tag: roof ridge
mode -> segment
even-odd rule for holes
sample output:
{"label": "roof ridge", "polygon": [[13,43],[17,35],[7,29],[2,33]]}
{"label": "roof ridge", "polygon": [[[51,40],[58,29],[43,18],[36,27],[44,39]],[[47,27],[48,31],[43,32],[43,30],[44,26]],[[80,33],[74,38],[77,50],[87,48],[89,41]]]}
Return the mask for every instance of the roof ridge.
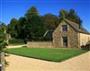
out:
{"label": "roof ridge", "polygon": [[86,29],[84,27],[78,28],[72,25],[74,24],[78,24],[70,20],[66,19],[63,20],[65,21],[70,25],[78,32],[88,34],[90,34],[87,30],[86,32]]}

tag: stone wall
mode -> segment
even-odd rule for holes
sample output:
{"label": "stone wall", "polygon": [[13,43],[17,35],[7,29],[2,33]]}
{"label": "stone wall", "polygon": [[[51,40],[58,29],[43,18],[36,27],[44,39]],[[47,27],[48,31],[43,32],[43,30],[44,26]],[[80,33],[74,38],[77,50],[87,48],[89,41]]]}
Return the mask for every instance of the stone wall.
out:
{"label": "stone wall", "polygon": [[55,48],[62,47],[63,47],[62,44],[61,37],[60,39],[61,35],[61,25],[60,25],[54,30],[53,35],[53,44]]}
{"label": "stone wall", "polygon": [[27,47],[34,48],[53,48],[53,43],[52,42],[48,42],[42,41],[43,42],[39,41],[36,42],[32,41],[34,42],[29,42],[27,43]]}
{"label": "stone wall", "polygon": [[76,32],[73,28],[69,26],[68,37],[68,41],[69,47],[73,48],[77,48],[80,47],[79,44],[78,36],[78,32]]}

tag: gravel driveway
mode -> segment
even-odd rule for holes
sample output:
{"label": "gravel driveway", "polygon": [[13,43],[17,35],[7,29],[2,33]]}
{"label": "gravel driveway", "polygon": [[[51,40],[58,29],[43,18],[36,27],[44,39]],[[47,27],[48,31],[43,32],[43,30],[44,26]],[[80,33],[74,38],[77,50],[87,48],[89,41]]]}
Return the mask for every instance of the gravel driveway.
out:
{"label": "gravel driveway", "polygon": [[22,45],[10,45],[6,47],[8,48],[19,48],[27,45],[24,45],[26,44]]}
{"label": "gravel driveway", "polygon": [[90,71],[90,51],[81,55],[67,60],[62,62],[57,62],[59,63],[45,61],[36,59],[23,57],[21,56],[11,55],[8,57],[6,57],[7,61],[9,62],[9,66],[6,67],[6,71]]}

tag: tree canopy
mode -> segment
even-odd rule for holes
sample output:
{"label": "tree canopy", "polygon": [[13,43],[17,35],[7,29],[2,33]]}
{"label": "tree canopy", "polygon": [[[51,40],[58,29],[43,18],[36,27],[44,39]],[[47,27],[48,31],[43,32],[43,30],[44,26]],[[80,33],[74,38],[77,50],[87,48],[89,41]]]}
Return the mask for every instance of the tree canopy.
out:
{"label": "tree canopy", "polygon": [[68,11],[64,9],[60,10],[59,15],[59,16],[54,15],[50,13],[48,13],[42,16],[43,15],[40,15],[36,7],[33,6],[29,8],[23,17],[20,17],[18,20],[14,18],[11,19],[10,24],[9,23],[7,27],[7,31],[11,36],[11,37],[15,38],[19,38],[25,40],[23,41],[32,40],[43,40],[43,37],[46,32],[46,31],[53,30],[57,27],[60,22],[61,21],[65,18],[72,21],[77,23],[77,25],[78,23],[80,27],[82,25],[82,21],[74,9],[71,9]]}
{"label": "tree canopy", "polygon": [[29,29],[31,38],[37,40],[38,38],[38,40],[42,38],[42,37],[45,32],[44,24],[42,19],[37,10],[35,7],[31,7],[26,13],[25,16],[28,23],[28,26],[30,26]]}
{"label": "tree canopy", "polygon": [[6,40],[6,25],[5,24],[0,22],[0,54],[6,46],[7,45]]}
{"label": "tree canopy", "polygon": [[59,23],[58,17],[52,14],[49,13],[43,16],[44,23],[46,27],[48,30],[51,29],[55,29]]}
{"label": "tree canopy", "polygon": [[82,21],[74,9],[70,9],[69,11],[62,9],[61,11],[60,9],[59,15],[59,19],[60,21],[65,18],[74,22],[80,25],[79,26],[83,25],[82,24]]}
{"label": "tree canopy", "polygon": [[26,17],[29,22],[33,16],[39,16],[39,14],[36,8],[37,7],[31,6],[33,7],[29,8],[25,15],[25,17]]}
{"label": "tree canopy", "polygon": [[10,22],[10,24],[8,24],[8,27],[7,32],[13,37],[17,37],[16,25],[18,24],[18,20],[14,18],[12,18]]}

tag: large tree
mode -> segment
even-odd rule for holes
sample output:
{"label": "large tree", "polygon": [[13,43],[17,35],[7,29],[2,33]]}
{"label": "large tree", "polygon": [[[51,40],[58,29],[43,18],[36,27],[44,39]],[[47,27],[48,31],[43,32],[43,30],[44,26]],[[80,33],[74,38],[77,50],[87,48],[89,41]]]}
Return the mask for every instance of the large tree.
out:
{"label": "large tree", "polygon": [[7,26],[3,23],[0,23],[0,31],[2,31],[7,30]]}
{"label": "large tree", "polygon": [[29,8],[25,15],[25,17],[26,17],[29,22],[33,16],[39,16],[39,14],[36,8],[36,7],[33,6]]}
{"label": "large tree", "polygon": [[54,29],[58,26],[59,22],[58,17],[52,14],[49,13],[43,16],[44,23],[48,31],[49,30]]}
{"label": "large tree", "polygon": [[8,27],[7,32],[13,37],[17,37],[17,33],[16,26],[18,24],[18,20],[14,18],[12,19],[11,20],[9,25],[8,23]]}
{"label": "large tree", "polygon": [[63,9],[61,9],[59,13],[59,21],[60,23],[63,19],[68,17],[68,11]]}
{"label": "large tree", "polygon": [[81,26],[82,21],[78,15],[75,11],[74,9],[70,9],[69,13],[67,18],[74,22],[75,22]]}
{"label": "large tree", "polygon": [[6,47],[7,43],[7,39],[6,26],[4,23],[0,22],[0,64],[2,64],[2,66],[0,70],[2,69],[4,71],[5,69],[5,62],[6,62],[4,58],[5,54],[4,55],[5,50],[4,50]]}
{"label": "large tree", "polygon": [[23,39],[25,42],[26,44],[27,40],[25,39],[32,39],[30,37],[30,33],[31,29],[30,31],[30,26],[25,17],[20,17],[18,21],[18,24],[16,26],[18,35],[17,38]]}
{"label": "large tree", "polygon": [[1,53],[7,44],[6,39],[7,41],[6,34],[7,36],[6,32],[6,29],[5,24],[0,24],[0,53]]}
{"label": "large tree", "polygon": [[45,32],[44,24],[42,19],[37,10],[35,7],[31,7],[26,13],[25,16],[27,20],[29,27],[30,25],[30,30],[31,38],[35,40],[37,40],[41,39],[43,35]]}
{"label": "large tree", "polygon": [[79,24],[80,28],[81,26],[82,21],[74,9],[70,9],[69,11],[62,9],[61,11],[60,9],[59,16],[60,21],[65,18],[74,22],[78,24]]}

